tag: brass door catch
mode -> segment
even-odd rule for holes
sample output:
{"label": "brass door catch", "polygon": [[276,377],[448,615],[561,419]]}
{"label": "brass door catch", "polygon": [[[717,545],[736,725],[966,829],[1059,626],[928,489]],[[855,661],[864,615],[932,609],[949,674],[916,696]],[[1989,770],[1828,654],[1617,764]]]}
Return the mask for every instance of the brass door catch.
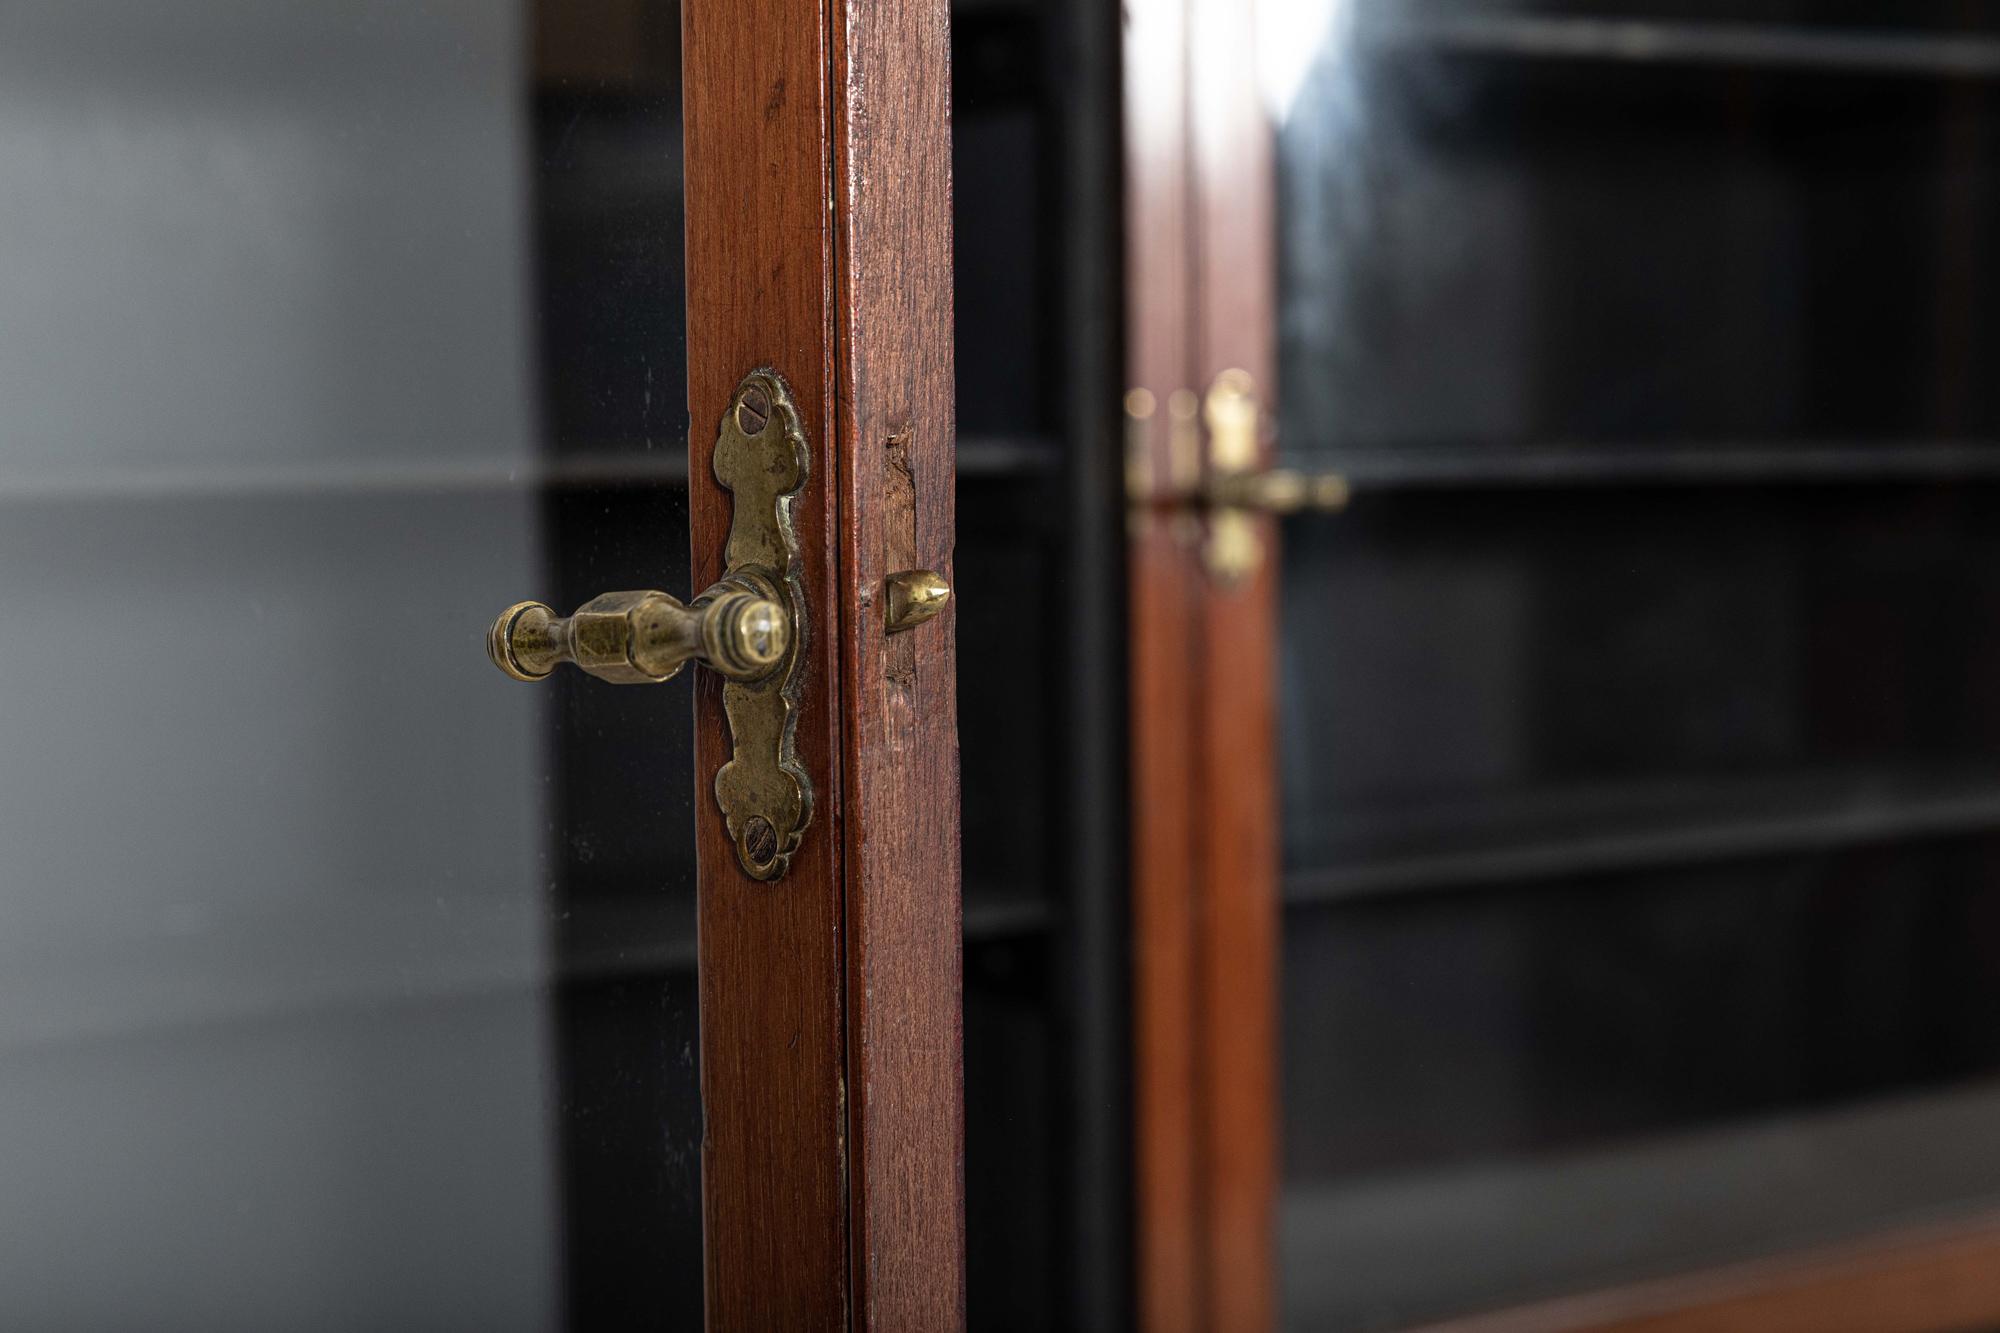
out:
{"label": "brass door catch", "polygon": [[759,881],[782,878],[812,816],[810,779],[796,758],[794,737],[809,629],[792,505],[809,478],[809,456],[799,415],[783,379],[764,369],[744,377],[722,421],[713,456],[714,476],[734,497],[723,577],[687,604],[661,591],[614,592],[595,597],[567,618],[538,602],[519,603],[504,611],[488,633],[488,653],[500,670],[520,681],[542,681],[565,661],[612,684],[655,684],[670,679],[692,660],[724,677],[723,703],[732,739],[732,757],[715,776],[714,792],[744,871]]}
{"label": "brass door catch", "polygon": [[1169,486],[1156,486],[1144,431],[1155,407],[1151,392],[1135,388],[1125,397],[1128,426],[1128,501],[1136,511],[1166,510],[1193,517],[1205,534],[1203,555],[1212,573],[1229,582],[1243,578],[1260,567],[1265,554],[1253,515],[1343,511],[1350,499],[1350,486],[1343,475],[1261,467],[1265,418],[1251,375],[1233,368],[1220,373],[1201,399],[1185,389],[1170,395],[1168,407]]}
{"label": "brass door catch", "polygon": [[893,634],[911,629],[932,619],[944,608],[952,593],[947,581],[935,571],[919,569],[890,574],[886,580],[887,603],[886,616],[886,631]]}

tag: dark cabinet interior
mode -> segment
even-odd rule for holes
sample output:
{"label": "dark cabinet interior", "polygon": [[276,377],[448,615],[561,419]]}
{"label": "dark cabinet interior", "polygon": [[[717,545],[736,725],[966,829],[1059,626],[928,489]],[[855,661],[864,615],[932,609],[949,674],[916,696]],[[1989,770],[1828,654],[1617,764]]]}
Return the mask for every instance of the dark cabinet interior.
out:
{"label": "dark cabinet interior", "polygon": [[1999,51],[1993,20],[1965,6],[1659,3],[1357,5],[1328,31],[1284,104],[1279,138],[1283,451],[1354,480],[1350,512],[1288,525],[1284,577],[1286,1303],[1295,1327],[1383,1327],[1838,1240],[1991,1203],[2000,1180],[1984,1146],[2000,1127],[2000,1052],[1989,1021],[2000,999],[2000,708],[1993,482],[2000,472],[2000,401],[1993,393]]}

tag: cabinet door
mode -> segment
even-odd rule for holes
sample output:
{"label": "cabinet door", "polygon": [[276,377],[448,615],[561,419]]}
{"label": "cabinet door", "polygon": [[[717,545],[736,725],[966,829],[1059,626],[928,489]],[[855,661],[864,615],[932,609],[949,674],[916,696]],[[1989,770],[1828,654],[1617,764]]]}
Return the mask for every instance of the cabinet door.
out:
{"label": "cabinet door", "polygon": [[[0,594],[17,648],[0,697],[0,1183],[0,1269],[11,1323],[46,1328],[583,1328],[952,1325],[960,1316],[957,813],[951,610],[891,636],[890,574],[951,570],[951,376],[943,5],[886,17],[796,0],[444,0],[80,2],[15,6],[0,20]],[[779,396],[770,417],[798,440],[791,550],[770,561],[792,636],[775,653],[791,716],[762,740],[707,664],[660,684],[618,685],[564,666],[530,685],[487,662],[496,613],[530,598],[565,615],[603,592],[657,588],[685,602],[730,569],[745,487],[715,455],[761,427],[734,410],[753,371]],[[787,870],[747,865],[758,811],[717,790],[726,763],[761,766],[759,743],[812,799]],[[922,1183],[916,1206],[890,1208],[882,1182]]]}
{"label": "cabinet door", "polygon": [[[1912,5],[1866,19],[1818,4],[1267,3],[1252,26],[1194,0],[1138,7],[1133,32],[1182,63],[1158,88],[1128,66],[1134,138],[1135,234],[1167,237],[1134,253],[1135,428],[1155,472],[1134,571],[1140,624],[1181,651],[1139,654],[1138,772],[1184,804],[1139,883],[1141,1082],[1169,1090],[1141,1122],[1142,1293],[1214,1327],[1389,1327],[1513,1310],[1511,1326],[1975,1327],[2000,1319],[1996,1255],[2000,865],[2000,584],[1992,575],[2000,400],[1992,393],[1997,26],[1960,5]],[[1250,383],[1267,417],[1239,451],[1216,393]]]}

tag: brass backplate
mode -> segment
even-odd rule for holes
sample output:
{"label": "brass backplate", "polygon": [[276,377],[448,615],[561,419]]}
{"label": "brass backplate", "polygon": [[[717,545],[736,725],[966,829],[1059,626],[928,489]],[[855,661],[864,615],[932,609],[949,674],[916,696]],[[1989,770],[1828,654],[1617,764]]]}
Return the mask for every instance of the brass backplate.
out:
{"label": "brass backplate", "polygon": [[757,881],[775,881],[784,875],[813,815],[813,794],[809,778],[796,756],[794,731],[811,634],[792,507],[809,478],[810,458],[800,416],[787,386],[777,372],[764,368],[743,377],[723,418],[711,461],[715,478],[733,494],[733,517],[725,556],[726,580],[743,583],[783,602],[791,616],[790,650],[771,674],[752,682],[727,682],[723,688],[724,707],[732,739],[732,757],[715,776],[714,792],[744,871]]}

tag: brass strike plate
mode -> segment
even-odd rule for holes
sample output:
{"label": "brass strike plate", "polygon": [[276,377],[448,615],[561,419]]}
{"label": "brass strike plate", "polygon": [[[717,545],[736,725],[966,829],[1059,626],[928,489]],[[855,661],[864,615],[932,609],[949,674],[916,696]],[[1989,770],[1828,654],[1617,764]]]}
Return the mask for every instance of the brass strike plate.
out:
{"label": "brass strike plate", "polygon": [[742,582],[785,605],[792,627],[787,655],[770,673],[754,681],[726,680],[722,695],[733,747],[732,757],[715,776],[714,793],[744,871],[766,883],[783,877],[813,815],[811,781],[796,757],[795,730],[810,636],[793,507],[810,476],[810,457],[799,414],[785,382],[774,370],[762,369],[744,376],[722,420],[712,459],[713,475],[733,495],[733,514],[725,558],[725,582]]}

